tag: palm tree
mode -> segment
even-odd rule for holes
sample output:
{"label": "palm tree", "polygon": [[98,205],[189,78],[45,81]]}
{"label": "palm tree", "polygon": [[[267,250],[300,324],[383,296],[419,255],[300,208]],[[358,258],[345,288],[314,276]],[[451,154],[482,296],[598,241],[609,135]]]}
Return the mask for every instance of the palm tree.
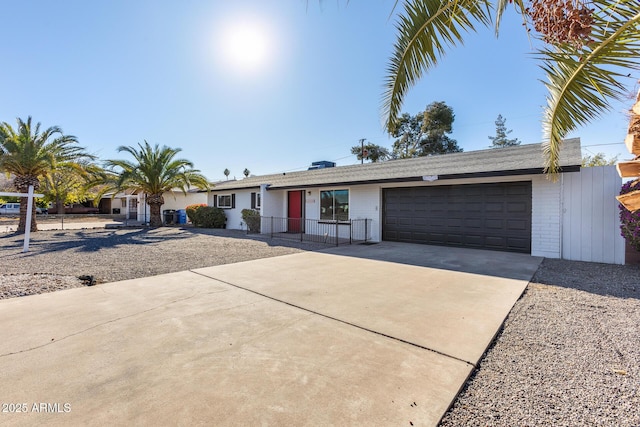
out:
{"label": "palm tree", "polygon": [[546,159],[546,171],[552,173],[559,172],[559,154],[562,138],[579,126],[590,122],[611,109],[611,100],[624,100],[627,96],[623,78],[629,77],[628,70],[640,68],[640,10],[637,0],[589,0],[589,8],[584,4],[585,0],[530,0],[528,8],[524,0],[406,0],[397,25],[397,39],[389,65],[383,102],[383,114],[387,131],[393,133],[397,125],[404,97],[409,89],[427,72],[436,66],[447,50],[463,42],[463,33],[475,31],[476,26],[494,26],[497,35],[503,13],[511,2],[518,13],[522,15],[526,30],[532,25],[547,45],[537,52],[547,77],[547,103],[542,120],[544,135],[543,147]]}
{"label": "palm tree", "polygon": [[117,152],[127,152],[133,156],[134,161],[122,160],[107,160],[106,165],[108,169],[106,177],[103,181],[107,185],[103,187],[102,194],[114,190],[120,191],[127,190],[145,193],[147,203],[150,207],[150,227],[162,226],[161,207],[164,202],[163,193],[179,188],[185,195],[189,186],[193,186],[204,189],[209,189],[209,182],[199,170],[193,169],[193,163],[187,160],[174,158],[182,149],[164,146],[160,148],[157,144],[152,147],[146,140],[144,145],[138,144],[139,149],[129,146],[120,146]]}
{"label": "palm tree", "polygon": [[[50,127],[41,132],[41,124],[32,125],[32,119],[30,115],[26,121],[17,118],[17,131],[5,122],[0,123],[0,170],[15,176],[13,183],[15,188],[22,193],[26,193],[31,184],[36,191],[40,185],[39,179],[44,178],[62,165],[68,165],[84,160],[94,158],[83,150],[84,148],[74,145],[78,142],[75,136],[65,135],[60,128],[56,126]],[[20,205],[20,218],[17,233],[24,233],[26,228],[27,198],[21,198]],[[30,231],[37,231],[37,227],[34,204],[31,218]]]}

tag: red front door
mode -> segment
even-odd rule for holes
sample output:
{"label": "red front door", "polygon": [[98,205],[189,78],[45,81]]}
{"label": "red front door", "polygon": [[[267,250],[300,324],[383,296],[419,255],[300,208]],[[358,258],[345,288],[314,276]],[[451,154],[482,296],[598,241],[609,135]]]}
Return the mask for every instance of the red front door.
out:
{"label": "red front door", "polygon": [[297,233],[302,232],[302,223],[303,211],[302,207],[303,195],[303,191],[288,191],[288,232]]}

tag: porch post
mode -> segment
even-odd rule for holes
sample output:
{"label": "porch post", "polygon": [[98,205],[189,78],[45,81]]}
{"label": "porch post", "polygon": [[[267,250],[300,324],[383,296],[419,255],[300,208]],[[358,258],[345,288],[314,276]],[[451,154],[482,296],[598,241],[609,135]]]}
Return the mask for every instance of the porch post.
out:
{"label": "porch post", "polygon": [[125,195],[125,219],[128,220],[129,220],[130,215],[129,213],[130,195]]}

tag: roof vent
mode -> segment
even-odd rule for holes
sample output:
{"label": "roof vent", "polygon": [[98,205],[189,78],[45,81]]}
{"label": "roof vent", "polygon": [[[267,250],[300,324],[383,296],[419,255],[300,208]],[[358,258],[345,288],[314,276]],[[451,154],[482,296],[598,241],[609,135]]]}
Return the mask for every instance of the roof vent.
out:
{"label": "roof vent", "polygon": [[308,168],[308,170],[320,169],[325,168],[331,168],[336,166],[336,162],[326,161],[317,161],[312,163],[311,167]]}

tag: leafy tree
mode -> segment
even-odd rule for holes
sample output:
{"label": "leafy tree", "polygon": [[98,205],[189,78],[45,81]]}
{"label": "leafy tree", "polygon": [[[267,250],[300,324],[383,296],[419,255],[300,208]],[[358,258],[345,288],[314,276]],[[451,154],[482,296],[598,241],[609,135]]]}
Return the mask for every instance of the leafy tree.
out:
{"label": "leafy tree", "polygon": [[422,130],[422,125],[424,117],[424,113],[419,113],[414,116],[404,112],[398,120],[397,125],[392,136],[397,138],[392,145],[392,158],[399,159],[417,157],[419,152],[418,147],[420,142],[424,136]]}
{"label": "leafy tree", "polygon": [[[65,135],[60,127],[53,126],[41,131],[41,124],[32,125],[32,119],[29,115],[26,121],[17,118],[17,129],[15,130],[6,122],[0,123],[0,170],[15,176],[13,183],[15,188],[22,193],[26,193],[31,184],[37,191],[40,187],[40,179],[45,178],[53,172],[65,165],[73,165],[84,160],[90,160],[94,158],[81,147],[76,145],[78,141],[75,136]],[[26,230],[27,198],[22,197],[20,201],[20,218],[17,232],[22,233]],[[30,231],[37,231],[35,208],[34,203],[31,220]]]}
{"label": "leafy tree", "polygon": [[590,122],[611,109],[611,100],[625,100],[627,91],[623,79],[630,77],[629,70],[638,70],[640,66],[640,11],[637,0],[590,0],[587,7],[586,1],[532,0],[529,8],[524,0],[406,0],[397,27],[397,39],[389,62],[385,93],[383,99],[383,112],[388,132],[394,136],[402,122],[398,115],[407,92],[423,75],[436,66],[448,50],[463,43],[463,34],[475,31],[477,26],[494,26],[497,35],[505,9],[511,5],[523,18],[526,32],[532,25],[538,35],[546,44],[538,50],[537,55],[546,74],[545,85],[548,91],[547,104],[542,119],[544,135],[543,148],[546,159],[546,171],[552,173],[559,171],[559,152],[563,138],[579,126]]}
{"label": "leafy tree", "polygon": [[250,174],[250,170],[247,168],[245,168],[243,172],[243,173],[246,179],[247,176],[248,178]]}
{"label": "leafy tree", "polygon": [[87,160],[75,163],[64,163],[57,165],[57,167],[44,177],[40,179],[41,191],[44,195],[47,202],[51,202],[55,204],[58,214],[64,214],[64,204],[80,203],[94,199],[98,192],[91,184],[103,172],[101,168]]}
{"label": "leafy tree", "polygon": [[447,134],[452,133],[455,116],[452,108],[448,106],[443,102],[434,102],[428,105],[424,113],[422,128],[425,137],[420,143],[420,156],[435,154],[441,154],[459,152],[464,151],[457,145],[457,141],[448,137]]}
{"label": "leafy tree", "polygon": [[414,116],[405,113],[398,119],[398,125],[392,135],[397,138],[393,145],[392,158],[408,158],[438,154],[461,152],[462,150],[454,139],[449,138],[448,134],[452,132],[452,127],[455,116],[452,109],[443,102],[435,102],[428,105],[425,111]]}
{"label": "leafy tree", "polygon": [[520,145],[521,142],[516,138],[512,139],[508,139],[508,135],[513,131],[506,129],[506,120],[500,113],[495,121],[496,129],[496,135],[493,137],[489,136],[488,138],[493,141],[492,142],[491,148],[504,148],[504,147]]}
{"label": "leafy tree", "polygon": [[106,165],[108,169],[101,182],[106,185],[102,189],[101,194],[111,191],[121,191],[128,190],[145,193],[147,202],[150,207],[150,227],[162,226],[161,207],[164,202],[163,193],[179,188],[185,195],[188,188],[194,186],[203,189],[209,189],[209,183],[199,170],[193,169],[193,163],[187,160],[174,158],[182,149],[156,145],[152,146],[145,140],[144,145],[138,144],[139,149],[129,146],[120,146],[117,151],[129,153],[135,161],[121,160],[107,160]]}
{"label": "leafy tree", "polygon": [[226,177],[227,181],[228,179],[228,178],[230,174],[230,173],[229,169],[225,168],[225,170],[223,172]]}
{"label": "leafy tree", "polygon": [[587,155],[582,158],[582,167],[591,167],[600,166],[615,165],[618,160],[618,156],[613,157],[609,159],[607,159],[604,153],[598,153],[593,156]]}
{"label": "leafy tree", "polygon": [[[390,154],[387,148],[381,146],[376,144],[370,143],[366,143],[368,144],[353,146],[351,149],[351,154],[356,155],[358,160],[368,160],[374,163],[377,162],[386,160],[390,158]],[[364,152],[362,151],[364,146]]]}

